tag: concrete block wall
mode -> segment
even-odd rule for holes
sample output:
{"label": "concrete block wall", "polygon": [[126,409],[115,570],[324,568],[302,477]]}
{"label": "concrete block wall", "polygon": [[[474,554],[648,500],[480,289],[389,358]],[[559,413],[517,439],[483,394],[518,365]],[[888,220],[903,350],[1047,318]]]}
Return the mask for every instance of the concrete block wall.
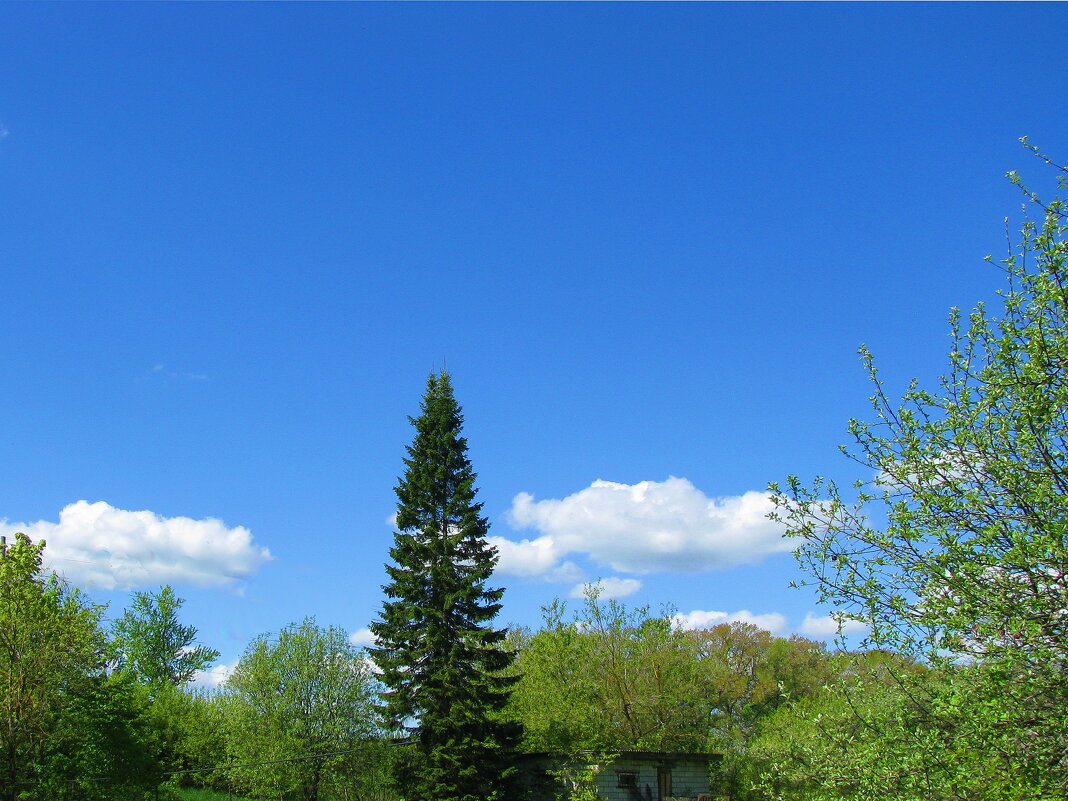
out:
{"label": "concrete block wall", "polygon": [[[671,769],[671,798],[690,798],[711,792],[707,762],[689,761],[655,762],[621,756],[598,775],[598,793],[607,801],[658,801],[658,768],[662,766]],[[620,773],[635,775],[635,787],[620,787]]]}
{"label": "concrete block wall", "polygon": [[680,763],[672,768],[672,791],[673,797],[693,798],[700,794],[710,794],[709,768],[708,763],[697,764],[691,763]]}
{"label": "concrete block wall", "polygon": [[[663,767],[671,771],[671,799],[693,798],[710,792],[708,759],[690,757],[679,754],[650,754],[645,757],[624,753],[602,769],[597,777],[598,794],[606,801],[660,801],[658,794],[658,770]],[[545,773],[559,764],[557,760],[546,755],[532,755],[523,761],[521,772],[522,797],[531,801],[552,801],[559,796],[560,788]],[[632,777],[632,782],[621,781],[621,773]]]}

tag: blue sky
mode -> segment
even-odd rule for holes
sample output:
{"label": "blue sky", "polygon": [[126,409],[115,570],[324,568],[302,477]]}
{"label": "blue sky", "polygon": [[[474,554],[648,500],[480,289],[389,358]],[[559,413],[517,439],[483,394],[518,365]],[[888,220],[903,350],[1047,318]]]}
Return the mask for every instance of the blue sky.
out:
{"label": "blue sky", "polygon": [[55,567],[118,612],[130,591],[173,581],[188,619],[231,666],[251,637],[310,615],[358,633],[379,610],[400,463],[427,374],[444,366],[452,373],[484,502],[503,552],[499,580],[508,589],[502,623],[537,624],[540,606],[600,577],[631,604],[672,604],[694,624],[748,613],[788,634],[828,611],[787,584],[799,576],[775,529],[760,516],[766,484],[792,473],[854,479],[857,468],[837,453],[849,417],[866,415],[869,387],[855,351],[867,342],[893,390],[914,375],[929,383],[945,365],[947,309],[993,299],[1000,275],[981,259],[1005,252],[1004,217],[1017,214],[1022,197],[1002,176],[1012,168],[1043,190],[1052,176],[1016,142],[1023,135],[1064,160],[1068,119],[1055,76],[1064,73],[1065,6],[1028,4],[500,4],[10,4],[0,7],[0,236],[4,321],[0,519],[51,541]]}

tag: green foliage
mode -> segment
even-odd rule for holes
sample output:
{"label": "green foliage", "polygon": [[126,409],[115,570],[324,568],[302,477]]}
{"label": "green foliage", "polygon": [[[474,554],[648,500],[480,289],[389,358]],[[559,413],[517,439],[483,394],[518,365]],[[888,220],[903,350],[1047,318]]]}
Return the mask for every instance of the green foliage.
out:
{"label": "green foliage", "polygon": [[487,543],[488,523],[475,499],[475,475],[467,455],[467,444],[461,433],[463,419],[447,373],[429,376],[419,418],[410,419],[417,432],[404,460],[406,469],[397,486],[397,531],[387,571],[390,579],[380,619],[370,626],[379,641],[371,653],[389,690],[383,694],[383,715],[392,727],[414,727],[421,757],[402,780],[410,798],[432,798],[442,801],[486,801],[507,797],[515,770],[510,755],[519,736],[515,726],[500,718],[515,679],[503,674],[512,662],[512,653],[503,646],[505,632],[489,625],[499,612],[503,590],[486,587],[496,563],[496,550]]}
{"label": "green foliage", "polygon": [[135,688],[121,678],[105,676],[107,644],[99,623],[103,608],[86,603],[82,596],[52,575],[41,575],[43,542],[35,544],[19,532],[13,545],[0,544],[0,797],[7,801],[61,798],[74,789],[82,799],[135,798],[154,782],[157,772],[149,757],[149,737],[141,716],[143,706]]}
{"label": "green foliage", "polygon": [[[262,762],[365,748],[378,733],[373,706],[375,684],[362,651],[349,643],[345,632],[338,627],[318,627],[312,618],[285,628],[274,639],[262,634],[250,643],[229,680],[221,704],[227,719],[231,753],[236,763]],[[374,754],[367,753],[233,769],[232,775],[256,794],[278,795],[292,792],[305,801],[317,801],[328,785],[355,774]]]}
{"label": "green foliage", "polygon": [[999,723],[976,688],[984,673],[971,666],[930,669],[883,651],[844,657],[840,674],[817,695],[797,700],[762,720],[742,759],[734,760],[742,788],[754,787],[755,793],[738,793],[739,798],[817,801],[893,799],[920,801],[927,799],[1031,799],[1059,797],[1041,789],[1041,777],[1018,771],[1011,750],[975,747],[997,741]]}
{"label": "green foliage", "polygon": [[746,786],[741,770],[752,739],[759,725],[790,699],[804,699],[817,694],[833,674],[832,663],[822,644],[799,637],[779,638],[751,624],[737,622],[684,633],[692,641],[698,674],[698,688],[708,710],[707,721],[709,750],[724,756],[716,773],[714,787],[724,795],[740,799]]}
{"label": "green foliage", "polygon": [[594,668],[593,641],[575,622],[564,622],[565,606],[558,600],[545,609],[545,626],[535,633],[515,630],[510,633],[510,644],[517,654],[514,671],[520,678],[510,699],[508,713],[523,723],[524,749],[533,752],[565,753],[574,750],[592,749],[606,745],[611,726],[604,713],[605,706],[600,691],[602,685]]}
{"label": "green foliage", "polygon": [[[206,692],[192,691],[167,683],[159,686],[155,691],[145,714],[155,734],[155,748],[161,768],[166,771],[188,771],[224,765],[230,762],[226,732],[226,719],[219,698]],[[171,780],[172,785],[201,785],[221,789],[228,786],[225,772],[183,774]]]}
{"label": "green foliage", "polygon": [[566,608],[559,600],[545,609],[545,627],[532,635],[516,636],[519,651],[518,669],[523,674],[512,699],[511,710],[523,723],[527,750],[567,753],[591,750],[604,752],[630,748],[661,750],[701,750],[706,745],[708,708],[698,686],[697,668],[689,636],[674,630],[670,615],[650,616],[647,608],[629,610],[617,601],[602,602],[591,592],[577,618],[565,623]]}
{"label": "green foliage", "polygon": [[147,699],[141,689],[125,675],[95,675],[80,683],[78,689],[65,697],[63,710],[52,733],[51,749],[40,765],[42,784],[35,790],[42,799],[62,798],[68,790],[80,801],[141,801],[162,780],[160,766],[155,756],[154,730],[146,716]]}
{"label": "green foliage", "polygon": [[[923,701],[929,718],[936,721],[941,750],[982,769],[987,797],[1063,797],[1068,791],[1068,687],[1063,678],[1068,667],[1068,503],[1068,226],[1062,201],[1045,204],[1025,189],[1041,219],[1024,221],[1020,242],[1002,263],[1007,281],[998,318],[980,304],[969,315],[951,311],[949,369],[933,391],[912,383],[899,404],[887,396],[868,351],[861,351],[874,385],[875,423],[850,422],[856,449],[846,452],[875,476],[855,483],[856,499],[846,499],[833,482],[818,478],[809,488],[792,476],[785,488],[774,487],[778,514],[799,542],[798,556],[825,600],[872,627],[872,643],[929,661],[941,674],[940,690]],[[889,761],[924,752],[923,744],[897,748],[883,744]],[[930,794],[958,797],[949,778]],[[1068,172],[1059,166],[1061,186],[1068,189]]]}
{"label": "green foliage", "polygon": [[844,660],[842,673],[818,694],[798,699],[760,721],[759,732],[735,767],[745,780],[756,787],[758,793],[741,795],[764,799],[920,799],[946,785],[947,771],[930,757],[946,758],[944,738],[930,717],[925,695],[914,696],[909,692],[916,687],[903,682],[904,672],[877,654],[870,659],[866,654]]}
{"label": "green foliage", "polygon": [[699,684],[709,709],[709,740],[714,751],[727,753],[744,748],[758,721],[778,708],[788,697],[801,698],[814,694],[831,677],[830,664],[822,644],[796,636],[786,639],[777,637],[751,624],[737,622],[684,633],[692,643]]}
{"label": "green foliage", "polygon": [[563,801],[600,801],[602,797],[598,792],[598,776],[608,768],[616,758],[614,754],[573,753],[566,756],[559,768],[547,770],[548,775],[559,785],[561,791],[560,796]]}
{"label": "green foliage", "polygon": [[118,667],[129,671],[141,681],[155,688],[166,684],[180,686],[190,681],[196,672],[209,666],[219,655],[218,651],[202,646],[195,646],[197,631],[196,627],[180,625],[176,614],[184,602],[169,585],[161,588],[157,593],[134,592],[131,606],[112,626],[113,646],[116,652]]}
{"label": "green foliage", "polygon": [[230,792],[198,787],[184,787],[177,790],[176,795],[177,801],[253,801],[250,797],[230,793]]}
{"label": "green foliage", "polygon": [[[671,614],[651,615],[648,608],[628,609],[617,601],[602,602],[592,593],[572,620],[565,622],[566,608],[559,600],[545,609],[545,627],[534,633],[514,632],[512,641],[519,654],[517,668],[522,674],[508,710],[524,723],[526,750],[564,756],[561,778],[576,777],[589,767],[589,754],[639,749],[743,754],[760,720],[783,704],[788,694],[798,698],[814,694],[833,674],[823,645],[799,638],[782,639],[749,624],[733,623],[695,631],[678,630]],[[736,796],[740,785],[738,761],[729,761],[727,767],[716,778],[722,794]]]}

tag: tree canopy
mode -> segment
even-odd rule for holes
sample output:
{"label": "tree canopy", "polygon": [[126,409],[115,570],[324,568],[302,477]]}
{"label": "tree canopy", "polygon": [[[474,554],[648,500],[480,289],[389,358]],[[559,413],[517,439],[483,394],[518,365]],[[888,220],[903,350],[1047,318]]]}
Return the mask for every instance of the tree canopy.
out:
{"label": "tree canopy", "polygon": [[[378,732],[373,700],[375,682],[361,649],[349,643],[345,632],[338,627],[320,627],[310,618],[283,628],[276,636],[261,635],[252,640],[226,684],[226,702],[230,728],[230,746],[237,762],[258,762],[353,750],[367,745]],[[324,787],[330,786],[340,772],[360,757],[340,753],[334,757],[251,767],[237,773],[257,793],[296,792],[303,801],[318,801]]]}
{"label": "tree canopy", "polygon": [[724,756],[714,784],[720,794],[744,798],[744,757],[760,724],[790,699],[803,699],[818,694],[834,674],[833,662],[822,644],[799,637],[781,638],[748,623],[732,622],[695,630],[683,630],[670,608],[654,615],[647,607],[629,608],[620,601],[603,601],[592,591],[571,616],[561,600],[544,608],[545,622],[538,631],[511,631],[510,640],[517,653],[516,669],[521,675],[507,711],[523,723],[525,751],[548,752],[564,757],[564,768],[557,777],[572,786],[596,766],[623,750],[712,752]]}
{"label": "tree canopy", "polygon": [[177,613],[184,601],[176,595],[170,585],[165,585],[157,593],[133,592],[131,606],[112,625],[113,646],[117,655],[118,667],[134,674],[138,680],[155,687],[165,684],[180,686],[190,681],[198,671],[207,667],[219,656],[219,652],[202,645],[196,645],[197,628],[179,623]]}
{"label": "tree canopy", "polygon": [[42,573],[43,541],[34,544],[25,534],[16,533],[14,543],[0,542],[0,796],[4,801],[50,799],[76,785],[82,798],[126,798],[141,792],[157,779],[140,713],[140,704],[133,686],[106,676],[107,642],[99,621],[104,608],[87,602],[83,595],[53,575]]}

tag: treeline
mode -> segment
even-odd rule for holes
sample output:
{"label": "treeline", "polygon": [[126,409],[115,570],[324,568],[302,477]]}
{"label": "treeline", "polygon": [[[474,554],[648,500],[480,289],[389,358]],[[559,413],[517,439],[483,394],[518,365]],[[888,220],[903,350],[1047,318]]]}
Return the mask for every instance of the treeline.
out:
{"label": "treeline", "polygon": [[[993,704],[990,664],[977,662],[933,666],[888,651],[842,652],[803,637],[780,638],[745,622],[684,631],[670,612],[655,614],[591,596],[571,611],[558,601],[547,607],[541,628],[509,631],[508,647],[517,654],[510,671],[519,677],[504,715],[523,726],[522,751],[558,753],[561,799],[593,765],[622,750],[709,751],[723,756],[713,764],[712,793],[739,801],[902,798],[1054,798],[1043,790],[1063,775],[1055,770],[1022,770],[1041,756],[1040,720],[1027,733],[1033,752],[988,747],[993,737],[1008,747],[1020,734]],[[181,602],[169,588],[134,595],[132,606],[107,629],[102,624],[103,609],[40,569],[42,547],[19,535],[0,557],[0,670],[3,764],[0,792],[4,801],[178,799],[182,787],[201,787],[248,797],[310,801],[384,801],[406,797],[395,781],[397,763],[418,758],[397,733],[382,728],[377,706],[382,688],[365,650],[351,644],[343,630],[306,620],[255,638],[218,692],[191,689],[187,681],[218,654],[193,642],[197,631],[177,621]]]}
{"label": "treeline", "polygon": [[[393,781],[397,761],[415,758],[401,743],[405,734],[382,728],[377,707],[383,690],[365,650],[351,644],[342,628],[319,626],[311,618],[254,639],[222,687],[214,692],[193,689],[188,682],[217,658],[218,652],[196,643],[196,630],[179,622],[180,600],[168,586],[154,593],[134,593],[130,608],[105,628],[102,608],[41,569],[43,546],[19,534],[0,554],[0,670],[3,764],[0,791],[5,801],[176,798],[180,787],[202,787],[254,797],[329,801],[371,801],[405,797]],[[726,756],[715,776],[719,792],[737,798],[748,797],[754,774],[749,752],[772,758],[786,719],[777,713],[790,706],[826,703],[830,686],[885,685],[888,666],[919,671],[883,654],[833,655],[820,643],[798,637],[780,638],[749,624],[734,623],[683,631],[669,613],[657,614],[590,596],[572,613],[559,601],[546,608],[541,629],[509,631],[508,648],[518,655],[509,670],[519,677],[503,715],[522,726],[524,752],[554,752],[564,757],[563,767],[578,771],[601,755],[627,749],[718,752]],[[803,717],[793,731],[802,737]]]}
{"label": "treeline", "polygon": [[[402,798],[402,790],[393,786],[394,761],[412,758],[378,722],[379,682],[365,651],[351,644],[342,628],[320,626],[310,619],[254,639],[219,692],[190,690],[188,681],[217,658],[217,652],[195,643],[196,630],[178,621],[181,601],[168,586],[155,593],[135,593],[130,608],[107,629],[102,622],[103,609],[41,569],[42,547],[19,534],[0,557],[0,632],[4,770],[0,784],[5,800],[174,798],[178,787],[205,787],[252,796],[317,801]],[[725,755],[714,779],[719,793],[737,798],[760,798],[761,769],[769,766],[776,781],[804,785],[806,776],[786,766],[803,746],[813,756],[825,744],[821,765],[843,760],[841,744],[857,737],[851,707],[877,708],[890,718],[909,689],[902,681],[928,675],[926,670],[884,653],[840,654],[804,637],[781,638],[743,622],[683,631],[668,613],[657,615],[591,596],[572,613],[559,601],[548,607],[540,630],[511,630],[507,646],[518,655],[510,670],[520,677],[504,715],[523,726],[523,751],[558,753],[576,771],[600,755],[627,749],[716,752]]]}
{"label": "treeline", "polygon": [[722,751],[748,741],[758,721],[776,709],[788,696],[808,697],[830,679],[834,669],[823,644],[799,637],[780,638],[747,623],[731,623],[698,630],[681,630],[670,614],[651,615],[647,608],[629,609],[617,601],[602,602],[592,595],[569,619],[561,601],[547,608],[544,627],[536,632],[512,631],[512,641],[518,652],[516,668],[521,677],[512,696],[510,710],[524,725],[526,749],[566,754],[590,750],[607,753],[629,749],[664,751]]}

